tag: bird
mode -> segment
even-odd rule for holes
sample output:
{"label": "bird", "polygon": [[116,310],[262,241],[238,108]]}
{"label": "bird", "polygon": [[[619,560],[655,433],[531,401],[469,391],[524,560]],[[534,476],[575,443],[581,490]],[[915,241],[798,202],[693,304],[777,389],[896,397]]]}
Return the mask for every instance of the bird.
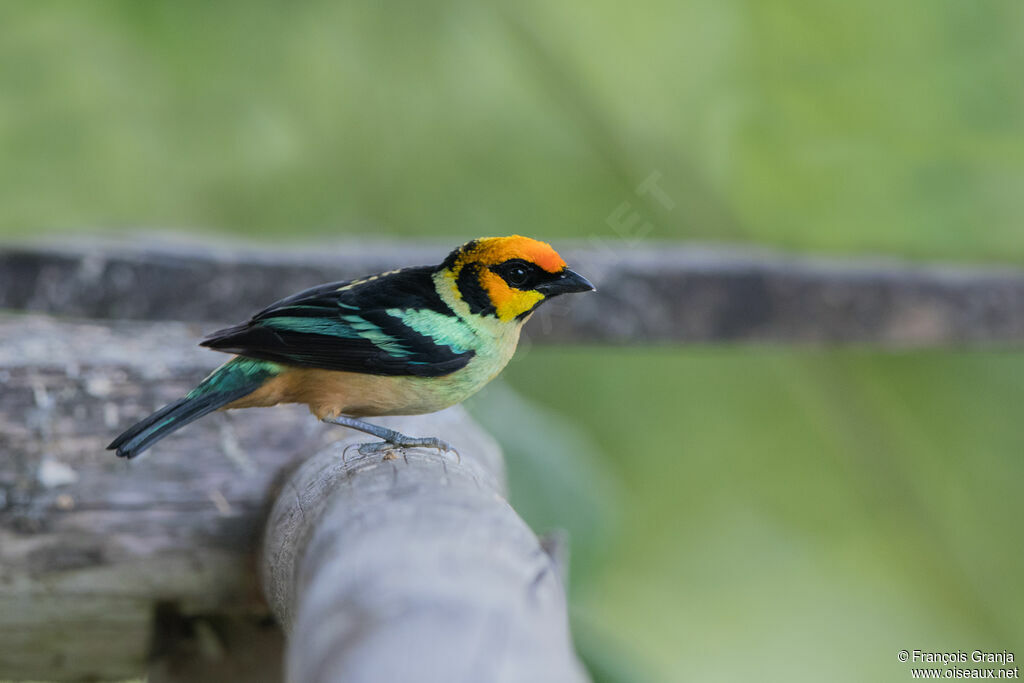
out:
{"label": "bird", "polygon": [[455,451],[449,443],[437,437],[412,437],[359,418],[431,413],[462,402],[495,378],[513,357],[524,324],[541,304],[559,295],[596,290],[586,278],[574,271],[548,243],[518,235],[474,239],[454,249],[439,265],[402,268],[354,280],[321,284],[275,302],[252,316],[248,321],[213,333],[199,343],[204,347],[234,355],[184,396],[128,428],[107,446],[122,458],[132,459],[169,434],[216,410],[264,407],[288,403],[305,404],[319,421],[358,430],[383,440],[359,446],[363,454],[415,447]]}

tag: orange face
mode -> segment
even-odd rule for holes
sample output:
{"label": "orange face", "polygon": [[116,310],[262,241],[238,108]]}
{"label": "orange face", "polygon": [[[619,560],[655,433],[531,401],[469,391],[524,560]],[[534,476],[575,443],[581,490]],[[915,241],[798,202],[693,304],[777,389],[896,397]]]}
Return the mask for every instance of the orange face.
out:
{"label": "orange face", "polygon": [[519,235],[505,237],[480,238],[464,245],[450,256],[447,264],[454,279],[458,280],[464,268],[470,267],[476,274],[480,287],[500,320],[509,322],[531,311],[548,296],[543,290],[532,287],[528,281],[517,287],[515,278],[502,274],[502,267],[515,268],[509,263],[524,262],[528,266],[537,268],[543,280],[566,272],[566,263],[549,244]]}

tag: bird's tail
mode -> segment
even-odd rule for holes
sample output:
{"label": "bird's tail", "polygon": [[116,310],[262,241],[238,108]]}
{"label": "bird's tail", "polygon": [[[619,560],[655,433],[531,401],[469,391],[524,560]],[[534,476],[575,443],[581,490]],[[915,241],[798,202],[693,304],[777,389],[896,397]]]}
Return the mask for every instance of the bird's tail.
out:
{"label": "bird's tail", "polygon": [[115,439],[107,448],[116,450],[117,456],[132,459],[164,437],[199,418],[256,390],[268,379],[279,373],[283,368],[274,363],[241,357],[236,357],[216,369],[194,389],[181,399],[164,407],[131,427]]}

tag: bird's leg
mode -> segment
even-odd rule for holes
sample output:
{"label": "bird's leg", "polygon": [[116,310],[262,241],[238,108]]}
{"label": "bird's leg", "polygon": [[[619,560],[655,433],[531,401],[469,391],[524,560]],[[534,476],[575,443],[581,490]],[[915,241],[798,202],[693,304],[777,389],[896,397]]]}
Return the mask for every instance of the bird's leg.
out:
{"label": "bird's leg", "polygon": [[348,427],[381,438],[384,442],[363,444],[359,448],[360,454],[365,455],[377,454],[398,448],[406,448],[415,447],[434,448],[446,452],[457,452],[450,444],[435,437],[411,437],[394,430],[346,416],[324,417],[322,422]]}

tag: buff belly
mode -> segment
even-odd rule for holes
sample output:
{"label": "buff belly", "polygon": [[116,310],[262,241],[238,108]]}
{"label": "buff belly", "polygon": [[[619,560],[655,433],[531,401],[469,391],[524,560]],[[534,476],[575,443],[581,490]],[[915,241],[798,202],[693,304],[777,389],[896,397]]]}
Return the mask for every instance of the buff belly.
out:
{"label": "buff belly", "polygon": [[485,346],[488,350],[476,349],[476,354],[465,367],[444,376],[428,377],[378,375],[288,366],[253,392],[227,405],[223,409],[273,406],[280,403],[306,404],[319,419],[341,415],[356,417],[423,414],[438,411],[463,401],[491,381],[507,364],[515,352],[523,319],[516,324],[500,324],[488,334],[491,341]]}
{"label": "buff belly", "polygon": [[410,415],[434,412],[463,401],[482,387],[500,371],[504,364],[492,369],[472,364],[447,376],[428,378],[421,377],[376,375],[305,368],[287,368],[280,374],[270,379],[254,392],[225,406],[226,409],[272,406],[281,403],[306,404],[319,419],[341,415],[360,417],[388,415]]}

